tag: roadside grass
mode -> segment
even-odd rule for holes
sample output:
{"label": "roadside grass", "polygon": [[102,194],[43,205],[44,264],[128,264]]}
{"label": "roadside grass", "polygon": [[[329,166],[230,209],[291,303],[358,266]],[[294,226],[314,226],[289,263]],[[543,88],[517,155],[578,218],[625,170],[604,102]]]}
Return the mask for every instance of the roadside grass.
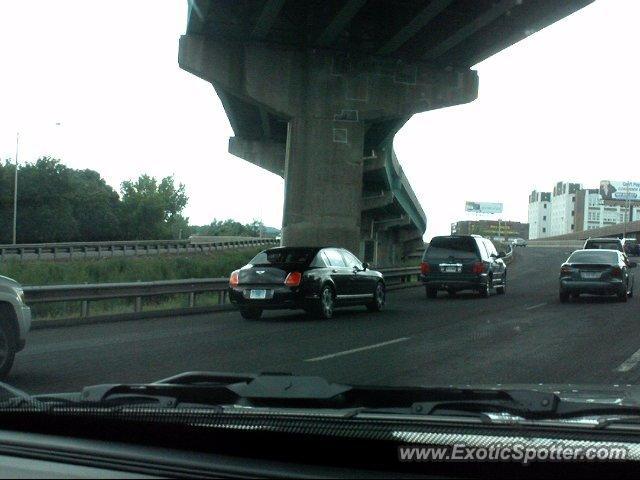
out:
{"label": "roadside grass", "polygon": [[244,249],[219,251],[194,255],[160,255],[151,257],[86,259],[56,261],[52,260],[30,261],[11,260],[0,263],[0,274],[13,279],[25,286],[58,285],[90,283],[102,283],[171,280],[175,279],[227,277],[233,270],[245,264],[262,249],[259,248],[248,248]]}
{"label": "roadside grass", "polygon": [[[90,259],[55,261],[51,260],[35,261],[26,261],[12,260],[0,264],[0,275],[15,279],[24,286],[63,285],[90,283],[107,283],[168,280],[194,278],[212,278],[227,277],[234,270],[245,264],[262,249],[258,248],[247,248],[236,250],[219,251],[205,254],[172,256],[162,255],[151,257]],[[36,319],[76,318],[80,316],[81,302],[74,301],[31,305],[33,314]],[[134,311],[135,298],[93,301],[89,305],[89,316],[110,315]],[[164,310],[188,307],[188,295],[161,295],[142,299],[143,311]],[[216,305],[219,301],[217,293],[199,294],[196,299],[196,306]]]}

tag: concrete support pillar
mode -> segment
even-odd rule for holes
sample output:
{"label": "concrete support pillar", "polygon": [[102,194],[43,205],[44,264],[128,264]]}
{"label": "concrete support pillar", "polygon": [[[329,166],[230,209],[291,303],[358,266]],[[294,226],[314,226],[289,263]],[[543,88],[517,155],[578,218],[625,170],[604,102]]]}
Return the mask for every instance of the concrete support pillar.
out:
{"label": "concrete support pillar", "polygon": [[285,246],[310,246],[333,245],[347,248],[355,252],[359,251],[362,183],[362,155],[364,136],[364,126],[357,122],[336,122],[331,119],[312,117],[296,117],[289,122],[285,169],[285,193],[282,238]]}
{"label": "concrete support pillar", "polygon": [[[278,174],[282,172],[282,135],[272,136],[270,117],[288,125],[284,157],[285,196],[283,216],[282,243],[287,246],[332,245],[344,247],[358,253],[360,245],[363,161],[365,145],[371,150],[387,140],[389,125],[403,124],[412,114],[473,101],[477,95],[478,79],[476,73],[465,69],[443,69],[426,62],[404,62],[393,58],[312,48],[295,49],[261,42],[228,42],[223,39],[186,35],[180,39],[179,61],[181,68],[211,82],[222,99],[236,136],[229,144],[229,151]],[[402,206],[416,200],[404,195],[399,200]],[[402,184],[401,171],[391,180]],[[393,184],[394,195],[401,190],[401,186]],[[399,226],[412,222],[407,216]]]}

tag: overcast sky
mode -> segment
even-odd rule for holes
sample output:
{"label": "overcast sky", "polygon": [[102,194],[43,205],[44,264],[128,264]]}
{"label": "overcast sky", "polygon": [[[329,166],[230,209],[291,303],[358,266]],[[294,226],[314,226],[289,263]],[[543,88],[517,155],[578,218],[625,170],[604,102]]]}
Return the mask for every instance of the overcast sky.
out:
{"label": "overcast sky", "polygon": [[[178,39],[186,25],[186,0],[0,0],[0,158],[15,157],[15,131],[21,131],[20,161],[32,161],[42,155],[59,156],[68,167],[96,169],[118,191],[120,182],[145,172],[158,177],[172,174],[185,185],[190,199],[186,213],[196,225],[216,219],[233,218],[246,222],[258,217],[270,226],[281,226],[284,180],[227,153],[227,140],[233,133],[211,85],[179,69],[177,62]],[[635,170],[640,163],[638,153],[639,69],[637,57],[640,0],[601,0],[476,66],[480,77],[479,99],[471,104],[416,115],[397,135],[394,148],[428,217],[427,237],[448,233],[451,222],[464,218],[464,200],[505,202],[504,219],[527,221],[527,194],[533,189],[550,190],[554,182],[567,179],[596,188],[600,179],[640,179]]]}

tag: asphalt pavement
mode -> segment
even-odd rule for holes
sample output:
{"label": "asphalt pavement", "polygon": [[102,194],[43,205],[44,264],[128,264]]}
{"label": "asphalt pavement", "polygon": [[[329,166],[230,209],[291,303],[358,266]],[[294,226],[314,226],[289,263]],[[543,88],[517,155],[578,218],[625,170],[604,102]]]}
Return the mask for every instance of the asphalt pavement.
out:
{"label": "asphalt pavement", "polygon": [[281,372],[322,376],[333,381],[359,384],[404,385],[525,383],[628,384],[640,383],[640,297],[623,304],[609,298],[585,297],[565,305],[558,302],[558,271],[570,252],[567,248],[526,248],[517,249],[515,261],[509,266],[507,294],[483,299],[473,294],[460,293],[453,298],[442,292],[437,299],[428,300],[422,287],[389,292],[385,311],[371,314],[359,306],[340,311],[329,321],[312,320],[300,312],[266,312],[260,321],[244,321],[237,312],[229,312],[40,330],[30,333],[25,351],[19,353],[8,383],[31,393],[75,391],[86,385],[127,382],[150,382],[186,371]]}

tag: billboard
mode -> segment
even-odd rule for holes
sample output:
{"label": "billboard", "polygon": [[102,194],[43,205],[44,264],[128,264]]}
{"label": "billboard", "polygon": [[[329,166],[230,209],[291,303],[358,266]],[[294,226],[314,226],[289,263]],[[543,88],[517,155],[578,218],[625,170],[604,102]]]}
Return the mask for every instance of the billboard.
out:
{"label": "billboard", "polygon": [[616,201],[620,202],[625,201],[640,202],[640,182],[618,181],[602,180],[600,183],[600,194],[603,200],[611,202]]}
{"label": "billboard", "polygon": [[465,204],[465,211],[467,212],[487,214],[498,214],[503,212],[503,203],[474,202],[467,201]]}

